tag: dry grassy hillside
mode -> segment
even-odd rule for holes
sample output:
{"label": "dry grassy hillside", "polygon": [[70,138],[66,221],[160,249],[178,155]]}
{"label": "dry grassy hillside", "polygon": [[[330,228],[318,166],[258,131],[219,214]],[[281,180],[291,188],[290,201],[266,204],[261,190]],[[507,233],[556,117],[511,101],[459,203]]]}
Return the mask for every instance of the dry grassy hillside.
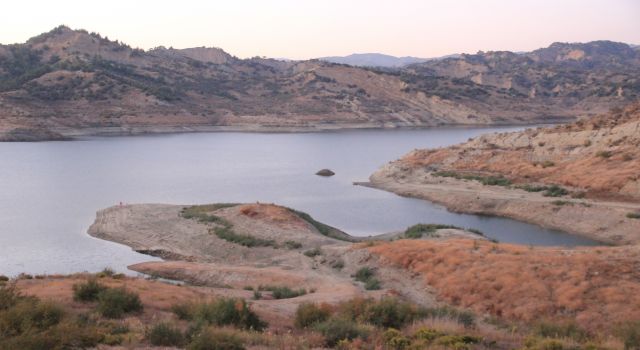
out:
{"label": "dry grassy hillside", "polygon": [[612,248],[604,247],[573,250],[521,246],[468,240],[426,241],[403,240],[381,244],[368,248],[373,253],[381,256],[388,263],[400,266],[414,273],[420,274],[444,301],[505,319],[529,322],[544,320],[572,321],[589,330],[611,334],[622,323],[640,319],[640,276],[638,272],[639,251],[637,247]]}
{"label": "dry grassy hillside", "polygon": [[623,109],[616,109],[607,114],[565,125],[548,128],[531,129],[523,132],[488,135],[482,136],[460,145],[434,150],[418,150],[407,155],[399,162],[408,167],[425,167],[434,171],[469,172],[504,176],[516,183],[536,183],[555,184],[572,187],[579,191],[584,191],[588,197],[625,199],[635,201],[640,200],[640,103],[636,103]]}

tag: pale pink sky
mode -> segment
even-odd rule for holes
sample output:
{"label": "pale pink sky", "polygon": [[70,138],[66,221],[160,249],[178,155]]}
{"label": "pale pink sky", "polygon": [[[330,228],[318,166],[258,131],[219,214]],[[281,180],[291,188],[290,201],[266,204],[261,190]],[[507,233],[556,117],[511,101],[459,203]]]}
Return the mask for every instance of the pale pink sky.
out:
{"label": "pale pink sky", "polygon": [[640,0],[395,0],[391,1],[369,0],[253,0],[204,1],[128,0],[94,1],[86,0],[4,0],[0,14],[0,44],[17,43],[62,24],[98,32],[136,47],[149,48],[161,45],[179,48],[199,46],[217,46],[239,57],[263,56],[299,59],[364,52],[378,52],[401,56],[431,57],[462,52],[473,53],[479,50],[499,50],[526,51],[547,46],[554,41],[581,42],[604,39],[640,44]]}

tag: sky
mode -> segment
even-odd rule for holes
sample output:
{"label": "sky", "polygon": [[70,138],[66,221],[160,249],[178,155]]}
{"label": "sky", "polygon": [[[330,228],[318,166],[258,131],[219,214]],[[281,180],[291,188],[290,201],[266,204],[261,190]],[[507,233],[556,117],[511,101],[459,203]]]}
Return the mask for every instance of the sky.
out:
{"label": "sky", "polygon": [[527,51],[547,46],[554,42],[582,42],[605,39],[640,45],[640,0],[339,0],[230,0],[224,1],[168,0],[116,0],[102,1],[80,0],[3,0],[0,15],[0,44],[24,42],[29,38],[63,24],[75,29],[86,29],[143,49],[161,46],[180,48],[207,46],[219,47],[232,54],[242,58],[257,56],[298,59],[359,53],[377,52],[400,56],[435,57],[449,54],[496,50]]}

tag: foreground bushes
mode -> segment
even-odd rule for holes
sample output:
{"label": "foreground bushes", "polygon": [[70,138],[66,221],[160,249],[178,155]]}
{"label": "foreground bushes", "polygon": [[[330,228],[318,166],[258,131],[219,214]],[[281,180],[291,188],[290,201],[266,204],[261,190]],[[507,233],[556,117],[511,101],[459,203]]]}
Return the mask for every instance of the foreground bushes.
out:
{"label": "foreground bushes", "polygon": [[325,321],[331,316],[332,312],[331,307],[326,304],[302,303],[304,304],[299,305],[296,311],[294,323],[295,327],[301,329],[307,328],[314,325]]}
{"label": "foreground bushes", "polygon": [[167,323],[160,323],[153,326],[149,331],[147,335],[147,338],[152,345],[159,346],[183,346],[186,340],[181,330]]}
{"label": "foreground bushes", "polygon": [[207,328],[196,334],[187,348],[189,350],[243,350],[244,348],[243,341],[232,331],[211,328]]}
{"label": "foreground bushes", "polygon": [[34,297],[21,296],[11,285],[7,287],[0,287],[0,349],[13,349],[30,350],[83,348],[92,347],[103,341],[104,335],[99,329],[94,326],[83,325],[67,315],[59,305],[48,302],[43,302]]}
{"label": "foreground bushes", "polygon": [[326,345],[332,347],[337,345],[341,341],[347,340],[348,341],[358,338],[365,339],[369,333],[369,330],[363,326],[350,320],[342,318],[332,318],[316,325],[315,329],[323,335],[325,339]]}
{"label": "foreground bushes", "polygon": [[84,302],[89,302],[98,301],[97,311],[105,317],[110,318],[119,318],[128,313],[143,311],[143,306],[139,297],[136,293],[130,292],[122,288],[109,288],[99,283],[94,277],[85,282],[73,285],[74,300]]}
{"label": "foreground bushes", "polygon": [[128,291],[123,288],[108,288],[98,294],[98,302],[97,311],[107,318],[119,318],[127,313],[138,312],[142,311],[143,306],[138,295]]}
{"label": "foreground bushes", "polygon": [[258,317],[249,307],[245,300],[233,298],[221,298],[210,302],[198,303],[186,303],[175,305],[172,310],[179,318],[192,321],[199,327],[206,325],[229,326],[234,326],[239,328],[260,331],[266,328],[267,324]]}
{"label": "foreground bushes", "polygon": [[[442,307],[434,308],[421,307],[411,303],[401,301],[395,298],[383,298],[379,300],[357,298],[342,303],[334,307],[324,304],[303,303],[298,307],[295,317],[295,326],[300,329],[313,329],[324,335],[327,346],[335,346],[343,341],[350,341],[358,338],[365,339],[378,328],[385,329],[400,329],[416,321],[427,318],[434,319],[445,319],[454,321],[467,328],[475,327],[475,319],[473,314],[455,309]],[[396,345],[403,344],[404,340],[398,338],[393,341]]]}
{"label": "foreground bushes", "polygon": [[107,289],[107,287],[99,283],[96,278],[92,278],[87,281],[88,282],[75,284],[73,286],[74,300],[84,302],[97,301],[99,293]]}

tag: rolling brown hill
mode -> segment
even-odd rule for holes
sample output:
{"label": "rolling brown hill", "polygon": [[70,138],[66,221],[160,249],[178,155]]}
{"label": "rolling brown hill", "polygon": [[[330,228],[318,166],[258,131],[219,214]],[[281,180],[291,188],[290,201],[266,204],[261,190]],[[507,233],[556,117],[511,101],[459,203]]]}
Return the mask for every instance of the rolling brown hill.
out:
{"label": "rolling brown hill", "polygon": [[[624,103],[640,90],[636,79],[627,76],[637,70],[637,50],[612,52],[608,60],[587,50],[577,59],[597,63],[598,70],[577,70],[541,60],[538,65],[554,67],[542,72],[545,86],[563,83],[564,74],[584,79],[589,86],[604,79],[603,90],[574,94],[580,86],[566,93],[548,96],[543,93],[527,94],[516,87],[508,88],[501,83],[487,84],[471,76],[463,76],[442,68],[438,74],[424,73],[433,71],[413,66],[407,69],[383,71],[328,63],[315,60],[288,62],[261,58],[239,59],[217,48],[176,49],[160,47],[147,51],[135,49],[97,34],[62,26],[20,44],[0,45],[0,140],[35,140],[87,134],[208,130],[301,130],[365,127],[430,126],[450,124],[487,124],[528,123],[593,114]],[[443,60],[440,65],[458,61]]]}
{"label": "rolling brown hill", "polygon": [[484,135],[463,144],[436,150],[418,150],[407,155],[400,161],[411,167],[426,167],[436,171],[452,171],[488,174],[508,177],[512,182],[529,184],[534,183],[555,184],[572,187],[576,191],[584,191],[585,196],[603,199],[619,199],[637,202],[640,198],[640,103],[635,103],[623,109],[619,108],[600,116],[550,128],[529,129],[522,132]]}

